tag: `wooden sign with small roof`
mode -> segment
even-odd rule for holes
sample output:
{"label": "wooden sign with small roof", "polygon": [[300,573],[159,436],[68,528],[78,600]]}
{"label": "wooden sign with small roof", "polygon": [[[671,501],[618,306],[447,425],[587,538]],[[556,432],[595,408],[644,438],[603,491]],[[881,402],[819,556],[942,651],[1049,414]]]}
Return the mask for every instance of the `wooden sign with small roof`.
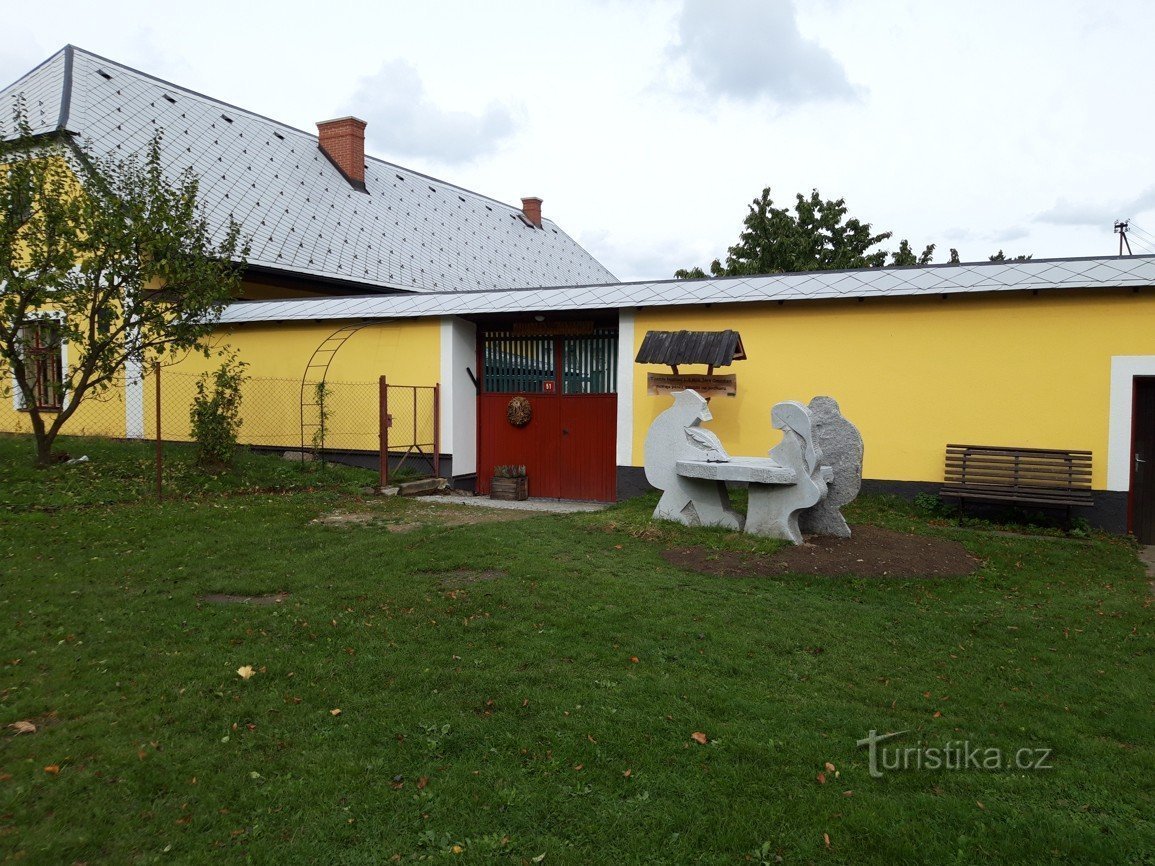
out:
{"label": "wooden sign with small roof", "polygon": [[[644,338],[635,361],[639,363],[669,365],[672,374],[649,373],[647,377],[647,392],[651,397],[689,389],[693,389],[704,397],[723,396],[736,397],[737,383],[735,374],[714,374],[715,367],[726,366],[737,360],[746,360],[746,355],[738,331],[726,330],[713,332],[685,331],[649,331]],[[707,374],[684,374],[679,372],[679,365],[707,365]]]}

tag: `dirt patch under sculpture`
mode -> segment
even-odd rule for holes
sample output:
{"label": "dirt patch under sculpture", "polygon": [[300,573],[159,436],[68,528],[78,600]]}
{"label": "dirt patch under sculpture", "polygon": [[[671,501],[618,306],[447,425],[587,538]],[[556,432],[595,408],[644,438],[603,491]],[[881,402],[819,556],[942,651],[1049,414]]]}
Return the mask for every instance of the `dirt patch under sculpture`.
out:
{"label": "dirt patch under sculpture", "polygon": [[701,547],[677,548],[663,551],[662,556],[667,562],[685,569],[725,577],[765,576],[792,573],[838,576],[846,575],[877,578],[933,578],[965,576],[974,573],[982,563],[967,552],[961,543],[944,539],[906,534],[870,526],[855,526],[851,538],[813,537],[801,546],[790,546],[771,555],[732,551],[718,551]]}

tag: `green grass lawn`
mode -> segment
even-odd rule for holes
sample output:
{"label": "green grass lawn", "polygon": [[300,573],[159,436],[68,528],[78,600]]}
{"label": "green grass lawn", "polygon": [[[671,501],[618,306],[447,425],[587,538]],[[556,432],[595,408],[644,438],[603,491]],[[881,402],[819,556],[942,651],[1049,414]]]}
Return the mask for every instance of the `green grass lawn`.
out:
{"label": "green grass lawn", "polygon": [[[4,436],[0,451],[0,726],[29,720],[38,732],[0,731],[0,860],[35,863],[500,861],[513,863],[1038,862],[1151,862],[1155,854],[1155,706],[1152,595],[1130,542],[1096,535],[1090,541],[991,534],[933,525],[899,502],[865,500],[850,518],[959,540],[985,563],[972,577],[932,581],[805,577],[719,578],[678,570],[659,556],[672,544],[772,551],[775,545],[720,531],[648,526],[648,499],[593,514],[457,525],[444,505],[360,496],[372,474],[246,455],[236,473],[201,478],[182,448],[169,447],[169,502],[152,503],[149,447],[71,440],[60,446],[92,462],[38,472],[27,467],[28,440]],[[936,748],[962,741],[985,750],[1047,749],[1049,769],[906,769],[873,778],[857,741],[872,731],[910,731],[887,746]],[[280,606],[222,605],[197,601],[205,593],[260,594],[289,592]],[[313,524],[336,511],[363,519]]]}

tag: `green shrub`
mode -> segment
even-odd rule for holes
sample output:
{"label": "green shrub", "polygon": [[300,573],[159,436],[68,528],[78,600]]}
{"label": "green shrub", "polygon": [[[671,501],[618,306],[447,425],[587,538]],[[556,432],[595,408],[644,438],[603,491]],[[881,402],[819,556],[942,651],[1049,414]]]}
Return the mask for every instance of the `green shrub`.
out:
{"label": "green shrub", "polygon": [[951,506],[943,501],[939,496],[929,493],[919,493],[914,498],[913,503],[917,511],[928,517],[943,517],[952,515],[954,511]]}
{"label": "green shrub", "polygon": [[229,467],[232,463],[242,420],[240,414],[241,386],[248,379],[243,373],[248,364],[238,360],[235,353],[226,358],[219,368],[200,377],[196,385],[196,392],[190,412],[191,433],[196,444],[198,461],[203,467],[215,469]]}

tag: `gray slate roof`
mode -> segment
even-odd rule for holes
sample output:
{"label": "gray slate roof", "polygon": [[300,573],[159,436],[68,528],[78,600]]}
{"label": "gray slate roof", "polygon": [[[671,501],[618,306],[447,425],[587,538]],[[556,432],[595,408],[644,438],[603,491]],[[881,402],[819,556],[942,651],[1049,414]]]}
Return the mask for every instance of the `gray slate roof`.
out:
{"label": "gray slate roof", "polygon": [[35,133],[65,129],[90,142],[97,154],[140,153],[158,129],[165,131],[163,152],[167,167],[175,173],[189,167],[199,176],[201,195],[213,225],[219,229],[231,213],[252,239],[250,265],[361,284],[365,290],[458,291],[615,282],[615,277],[550,219],[538,230],[521,219],[521,210],[379,159],[366,158],[366,193],[355,191],[319,149],[316,136],[187,90],[70,45],[0,92],[0,137],[14,135],[10,108],[22,92]]}
{"label": "gray slate roof", "polygon": [[242,302],[229,306],[222,316],[222,323],[391,318],[664,306],[692,304],[728,304],[947,295],[992,292],[1071,289],[1105,289],[1155,286],[1155,256],[1062,259],[812,272],[733,278],[609,284],[523,290]]}

